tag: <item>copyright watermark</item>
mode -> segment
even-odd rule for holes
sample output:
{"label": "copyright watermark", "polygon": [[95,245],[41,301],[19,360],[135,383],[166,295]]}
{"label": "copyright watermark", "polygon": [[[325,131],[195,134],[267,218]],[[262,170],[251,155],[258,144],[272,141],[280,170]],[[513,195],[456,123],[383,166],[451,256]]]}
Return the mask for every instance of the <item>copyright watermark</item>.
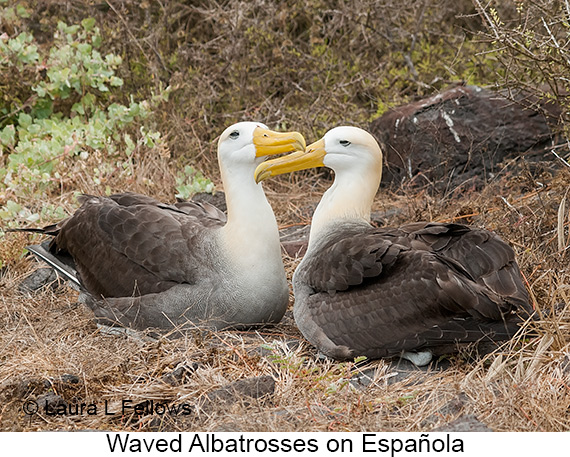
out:
{"label": "copyright watermark", "polygon": [[28,400],[23,403],[21,408],[24,414],[28,416],[32,416],[36,414],[40,414],[48,416],[88,416],[103,415],[107,416],[136,414],[134,415],[183,416],[192,414],[193,409],[191,405],[184,403],[178,404],[174,404],[152,400],[138,401],[136,402],[130,399],[123,399],[119,404],[115,403],[111,404],[106,400],[99,403],[95,402],[89,403],[77,403],[69,404],[62,400],[55,402],[45,399],[38,399],[36,400]]}
{"label": "copyright watermark", "polygon": [[33,400],[28,400],[22,404],[22,410],[26,415],[30,416],[36,414],[39,410],[39,406],[37,402]]}

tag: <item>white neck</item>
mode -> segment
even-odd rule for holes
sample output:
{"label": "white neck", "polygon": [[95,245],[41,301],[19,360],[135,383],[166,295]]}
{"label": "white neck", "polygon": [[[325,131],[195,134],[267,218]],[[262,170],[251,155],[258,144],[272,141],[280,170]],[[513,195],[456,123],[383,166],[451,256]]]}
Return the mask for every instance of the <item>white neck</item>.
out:
{"label": "white neck", "polygon": [[253,170],[249,167],[238,164],[227,167],[220,163],[220,170],[226,196],[227,210],[227,224],[219,230],[227,252],[231,255],[235,263],[245,268],[262,268],[265,263],[279,266],[283,269],[280,247],[278,228],[274,214],[261,185],[255,183]]}
{"label": "white neck", "polygon": [[377,170],[371,169],[355,176],[351,173],[340,173],[336,175],[333,184],[324,194],[313,215],[310,233],[308,250],[310,250],[316,241],[321,238],[324,233],[343,221],[349,221],[369,223],[371,208],[380,180]]}

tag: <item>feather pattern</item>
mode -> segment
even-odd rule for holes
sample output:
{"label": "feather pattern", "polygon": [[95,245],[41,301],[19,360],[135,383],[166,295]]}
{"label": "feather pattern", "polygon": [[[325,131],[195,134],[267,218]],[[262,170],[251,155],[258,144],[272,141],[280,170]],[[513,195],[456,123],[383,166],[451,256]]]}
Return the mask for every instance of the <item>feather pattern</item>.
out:
{"label": "feather pattern", "polygon": [[399,227],[374,228],[369,224],[371,207],[380,183],[382,172],[382,151],[373,136],[359,128],[344,126],[329,130],[323,138],[306,147],[306,152],[273,159],[258,166],[256,176],[260,179],[292,171],[321,166],[330,167],[335,173],[334,182],[324,194],[313,215],[307,252],[294,274],[293,285],[295,298],[294,317],[303,335],[325,355],[340,359],[363,355],[374,358],[395,356],[405,352],[446,347],[458,343],[509,339],[518,329],[520,324],[533,313],[512,248],[492,232],[463,225],[427,222],[410,223]]}
{"label": "feather pattern", "polygon": [[188,202],[165,204],[150,197],[132,193],[124,193],[103,197],[84,195],[79,198],[81,205],[72,217],[43,229],[29,229],[54,236],[47,250],[40,246],[30,250],[78,284],[84,293],[84,299],[99,320],[142,329],[150,327],[167,329],[203,325],[217,329],[278,322],[286,310],[289,294],[280,248],[277,223],[261,186],[255,182],[253,175],[256,166],[265,159],[264,155],[302,150],[305,146],[304,138],[296,132],[274,132],[256,122],[244,122],[228,127],[218,140],[218,160],[227,198],[227,215],[208,203]]}
{"label": "feather pattern", "polygon": [[[222,227],[225,223],[225,215],[214,213],[202,203],[186,202],[182,205],[165,205],[149,197],[131,193],[125,193],[104,197],[98,197],[85,195],[80,198],[81,206],[74,215],[61,223],[50,246],[52,253],[68,253],[75,259],[76,267],[84,287],[97,297],[125,297],[162,292],[179,283],[192,284],[198,282],[200,263],[196,261],[205,254],[200,247],[204,236],[204,228]],[[92,262],[92,253],[98,252],[97,262]]]}
{"label": "feather pattern", "polygon": [[[528,304],[529,299],[511,248],[492,232],[455,224],[419,223],[405,225],[398,228],[374,228],[368,225],[347,223],[337,226],[315,248],[312,255],[307,256],[295,273],[297,318],[302,328],[304,321],[311,320],[323,332],[331,343],[319,347],[325,354],[335,356],[336,347],[349,348],[349,356],[388,357],[407,351],[442,346],[460,342],[476,342],[483,338],[506,339],[516,331],[521,320],[515,313],[520,310],[527,318],[532,312]],[[298,288],[299,282],[309,287]]]}

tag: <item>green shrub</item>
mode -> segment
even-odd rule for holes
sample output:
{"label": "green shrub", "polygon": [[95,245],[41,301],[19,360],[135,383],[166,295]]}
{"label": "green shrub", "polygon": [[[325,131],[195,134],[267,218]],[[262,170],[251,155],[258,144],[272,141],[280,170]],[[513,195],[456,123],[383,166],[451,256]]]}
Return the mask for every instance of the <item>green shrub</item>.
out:
{"label": "green shrub", "polygon": [[[0,71],[19,80],[16,93],[12,93],[4,86],[4,95],[0,101],[0,152],[4,165],[0,170],[0,218],[14,225],[18,220],[27,222],[39,219],[42,212],[28,210],[17,201],[23,199],[36,199],[58,190],[69,175],[75,171],[74,164],[87,160],[92,153],[102,155],[112,166],[113,172],[128,175],[132,172],[131,162],[134,152],[141,148],[152,149],[161,139],[160,133],[144,127],[144,120],[148,118],[154,105],[168,96],[168,89],[150,100],[136,101],[131,97],[125,105],[119,101],[125,98],[120,90],[123,80],[115,74],[122,61],[122,57],[111,53],[103,55],[99,52],[102,40],[94,19],[86,18],[78,25],[68,25],[59,21],[50,49],[41,48],[30,33],[22,32],[11,37],[6,34],[0,35]],[[5,19],[14,15],[13,9],[5,8],[0,13]],[[98,173],[84,177],[98,185]],[[26,14],[24,9],[16,14]]]}
{"label": "green shrub", "polygon": [[175,197],[185,200],[189,199],[193,195],[199,192],[203,192],[212,193],[214,190],[214,184],[199,171],[188,164],[184,169],[184,173],[179,173],[176,179],[176,189],[178,192]]}

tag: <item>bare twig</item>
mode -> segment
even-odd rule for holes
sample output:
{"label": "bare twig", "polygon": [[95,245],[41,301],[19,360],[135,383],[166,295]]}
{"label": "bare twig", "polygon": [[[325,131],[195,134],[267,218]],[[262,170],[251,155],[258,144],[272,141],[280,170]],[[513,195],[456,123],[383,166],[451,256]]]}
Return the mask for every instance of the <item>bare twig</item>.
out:
{"label": "bare twig", "polygon": [[565,166],[570,168],[570,163],[569,163],[563,158],[553,150],[550,151],[565,165]]}
{"label": "bare twig", "polygon": [[564,228],[566,216],[566,200],[569,189],[564,195],[560,203],[557,214],[557,227],[558,247],[558,251],[564,254],[565,252],[565,243]]}

